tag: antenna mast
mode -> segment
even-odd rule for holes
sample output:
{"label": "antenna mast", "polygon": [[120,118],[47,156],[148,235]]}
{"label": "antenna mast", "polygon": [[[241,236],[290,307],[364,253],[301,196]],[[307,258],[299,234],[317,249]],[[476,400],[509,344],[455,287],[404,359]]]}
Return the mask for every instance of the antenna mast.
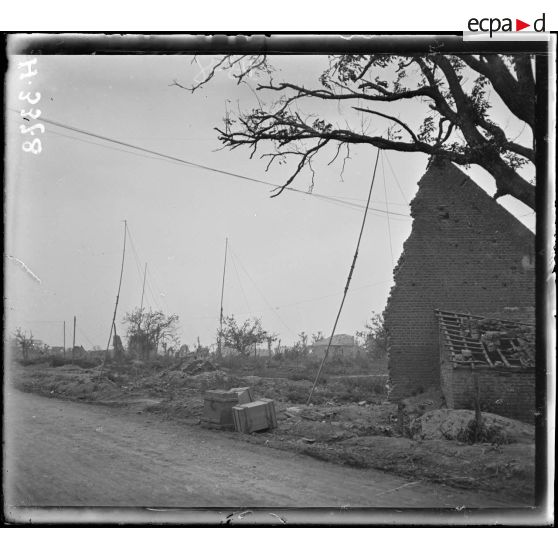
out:
{"label": "antenna mast", "polygon": [[115,322],[116,316],[120,293],[122,281],[124,265],[125,257],[126,244],[127,230],[127,222],[128,221],[124,220],[124,237],[122,258],[121,269],[118,288],[114,311],[111,326],[108,342],[102,367],[104,367],[108,355],[113,329],[116,333]]}
{"label": "antenna mast", "polygon": [[228,244],[228,237],[226,237],[225,250],[223,271],[222,282],[221,298],[220,307],[220,322],[218,336],[218,343],[217,352],[219,359],[222,355],[222,336],[223,314],[223,303],[224,293],[225,279],[226,267]]}
{"label": "antenna mast", "polygon": [[143,309],[143,302],[145,290],[146,276],[147,266],[147,262],[145,263],[144,272],[143,283],[141,300],[140,307],[140,314],[142,313]]}

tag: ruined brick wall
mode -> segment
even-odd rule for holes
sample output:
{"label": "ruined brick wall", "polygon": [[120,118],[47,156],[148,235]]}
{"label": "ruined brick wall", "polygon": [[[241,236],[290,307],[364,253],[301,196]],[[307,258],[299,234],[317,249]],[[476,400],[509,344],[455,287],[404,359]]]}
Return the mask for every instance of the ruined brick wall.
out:
{"label": "ruined brick wall", "polygon": [[437,320],[434,313],[435,309],[513,319],[518,319],[518,313],[512,309],[525,309],[526,316],[535,306],[534,235],[454,165],[446,162],[433,161],[419,183],[419,190],[411,205],[411,213],[414,219],[411,234],[405,243],[403,253],[394,272],[395,284],[391,291],[384,316],[389,338],[389,372],[392,389],[391,396],[395,400],[418,393],[430,387],[440,385],[440,363]]}
{"label": "ruined brick wall", "polygon": [[[481,410],[505,416],[526,422],[534,423],[535,415],[535,375],[533,370],[499,370],[487,368],[477,370]],[[441,373],[444,375],[451,374],[451,406],[448,400],[448,396],[444,394],[449,408],[462,409],[474,409],[474,395],[475,391],[472,371],[464,367],[458,367],[450,371],[448,368]]]}

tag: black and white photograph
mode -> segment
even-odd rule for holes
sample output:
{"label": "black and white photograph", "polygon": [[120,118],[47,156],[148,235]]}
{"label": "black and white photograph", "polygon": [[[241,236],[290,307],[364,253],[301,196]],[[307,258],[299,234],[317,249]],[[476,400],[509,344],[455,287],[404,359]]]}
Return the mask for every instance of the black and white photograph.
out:
{"label": "black and white photograph", "polygon": [[554,177],[553,40],[481,42],[454,35],[271,35],[55,34],[8,34],[5,72],[3,478],[4,518],[11,523],[248,525],[393,524],[544,524],[555,479],[548,446],[554,419]]}

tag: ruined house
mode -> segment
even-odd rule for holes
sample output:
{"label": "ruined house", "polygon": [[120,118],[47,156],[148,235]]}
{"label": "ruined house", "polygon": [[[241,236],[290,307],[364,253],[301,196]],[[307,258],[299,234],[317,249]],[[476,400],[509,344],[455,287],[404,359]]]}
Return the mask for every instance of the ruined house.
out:
{"label": "ruined house", "polygon": [[480,409],[532,423],[535,416],[535,329],[532,324],[443,311],[436,311],[439,328],[440,358],[440,374],[441,388],[448,408],[474,408],[478,405]]}
{"label": "ruined house", "polygon": [[[337,334],[333,336],[329,352],[329,356],[335,358],[355,358],[359,349],[355,342],[355,337],[347,334]],[[309,355],[314,358],[323,358],[329,342],[330,338],[318,340],[309,347]]]}
{"label": "ruined house", "polygon": [[432,159],[425,174],[419,182],[419,190],[411,204],[412,230],[394,272],[394,282],[384,315],[385,325],[388,335],[388,358],[392,400],[397,400],[441,385],[439,327],[435,310],[530,323],[534,323],[535,287],[534,253],[535,235],[453,164],[439,159]]}

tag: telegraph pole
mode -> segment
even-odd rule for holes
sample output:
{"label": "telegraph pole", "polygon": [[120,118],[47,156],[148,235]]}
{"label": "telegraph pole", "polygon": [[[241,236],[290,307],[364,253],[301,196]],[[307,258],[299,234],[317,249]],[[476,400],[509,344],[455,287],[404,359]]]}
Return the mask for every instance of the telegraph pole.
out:
{"label": "telegraph pole", "polygon": [[74,316],[73,323],[73,336],[72,355],[72,362],[73,364],[75,349],[75,343],[76,325],[76,316]]}
{"label": "telegraph pole", "polygon": [[110,332],[104,359],[101,367],[103,369],[108,355],[113,329],[116,336],[116,329],[115,324],[116,316],[120,293],[122,281],[124,265],[125,257],[126,244],[127,232],[127,222],[128,221],[124,220],[124,236],[121,268],[120,277],[113,316],[112,320]]}
{"label": "telegraph pole", "polygon": [[65,320],[63,323],[63,355],[65,359],[66,353],[66,333]]}
{"label": "telegraph pole", "polygon": [[147,265],[147,261],[145,264],[144,271],[143,284],[141,300],[140,309],[140,316],[143,310],[143,302],[145,289],[146,277]]}
{"label": "telegraph pole", "polygon": [[226,265],[228,245],[228,236],[226,239],[223,271],[222,282],[221,300],[220,307],[220,324],[219,328],[217,352],[218,358],[221,358],[222,354],[222,337],[223,315],[223,305],[224,291],[225,281]]}

